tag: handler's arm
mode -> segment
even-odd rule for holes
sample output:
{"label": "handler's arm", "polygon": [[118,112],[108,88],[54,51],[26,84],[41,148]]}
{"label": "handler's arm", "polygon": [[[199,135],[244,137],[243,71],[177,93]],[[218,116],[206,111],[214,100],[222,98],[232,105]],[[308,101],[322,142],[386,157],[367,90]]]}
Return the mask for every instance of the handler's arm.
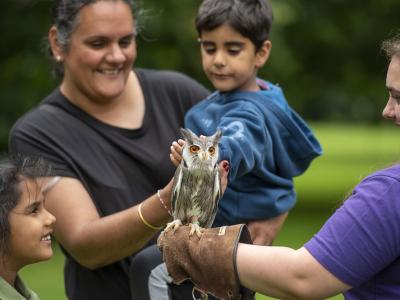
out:
{"label": "handler's arm", "polygon": [[240,281],[244,286],[252,290],[281,299],[323,299],[344,292],[352,287],[344,283],[334,276],[318,263],[310,253],[303,247],[297,250],[284,247],[267,247],[244,244],[239,244],[237,254],[237,269]]}

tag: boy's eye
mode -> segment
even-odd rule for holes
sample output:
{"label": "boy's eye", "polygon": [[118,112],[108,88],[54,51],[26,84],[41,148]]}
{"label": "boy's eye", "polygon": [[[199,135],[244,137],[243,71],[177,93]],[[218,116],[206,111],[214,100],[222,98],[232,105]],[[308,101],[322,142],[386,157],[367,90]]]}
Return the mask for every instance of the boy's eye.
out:
{"label": "boy's eye", "polygon": [[206,53],[208,54],[212,54],[216,51],[215,48],[216,47],[204,46],[203,48]]}
{"label": "boy's eye", "polygon": [[241,49],[235,48],[229,48],[228,51],[229,54],[232,55],[238,55],[240,53]]}

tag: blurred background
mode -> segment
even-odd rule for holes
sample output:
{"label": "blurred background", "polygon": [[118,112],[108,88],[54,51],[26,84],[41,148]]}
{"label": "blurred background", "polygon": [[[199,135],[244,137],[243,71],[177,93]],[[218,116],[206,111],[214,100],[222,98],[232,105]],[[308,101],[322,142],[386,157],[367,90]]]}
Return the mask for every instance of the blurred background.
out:
{"label": "blurred background", "polygon": [[[387,62],[380,50],[381,42],[398,32],[399,22],[400,0],[362,1],[331,0],[319,1],[292,0],[271,0],[275,18],[271,36],[273,46],[271,56],[265,67],[260,71],[259,76],[279,84],[283,89],[289,102],[312,126],[324,149],[324,155],[314,161],[309,170],[295,181],[298,194],[298,202],[275,244],[299,247],[312,236],[362,177],[379,168],[385,167],[397,161],[400,151],[396,129],[381,118],[381,112],[387,100],[385,81]],[[17,118],[35,105],[59,83],[51,77],[50,66],[45,54],[43,42],[50,24],[49,12],[52,0],[1,0],[0,5],[0,26],[1,30],[0,65],[0,152],[6,152],[8,132]],[[138,54],[136,67],[179,70],[193,77],[212,89],[202,71],[196,33],[194,27],[194,19],[200,0],[142,0],[142,7],[145,12],[140,22],[142,28],[138,39]],[[32,288],[37,291],[43,300],[65,299],[62,284],[62,256],[56,246],[56,256],[50,261],[25,268],[22,274]],[[269,299],[259,295],[257,299]]]}

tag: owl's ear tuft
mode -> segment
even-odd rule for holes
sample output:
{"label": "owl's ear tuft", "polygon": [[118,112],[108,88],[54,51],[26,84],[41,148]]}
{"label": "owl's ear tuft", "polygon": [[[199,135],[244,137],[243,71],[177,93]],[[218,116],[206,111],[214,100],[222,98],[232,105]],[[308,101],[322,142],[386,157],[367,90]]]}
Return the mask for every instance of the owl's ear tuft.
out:
{"label": "owl's ear tuft", "polygon": [[223,134],[221,129],[218,129],[214,134],[212,137],[212,140],[213,138],[215,144],[219,143],[220,140]]}
{"label": "owl's ear tuft", "polygon": [[184,139],[185,140],[191,142],[193,142],[194,137],[196,137],[196,135],[189,129],[181,128],[180,130],[181,134]]}

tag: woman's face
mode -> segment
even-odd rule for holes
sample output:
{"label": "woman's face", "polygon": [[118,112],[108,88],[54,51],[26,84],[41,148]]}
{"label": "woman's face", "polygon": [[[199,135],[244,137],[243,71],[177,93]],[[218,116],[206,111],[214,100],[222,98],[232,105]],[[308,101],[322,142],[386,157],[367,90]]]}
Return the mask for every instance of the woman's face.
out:
{"label": "woman's face", "polygon": [[63,91],[73,100],[86,99],[93,102],[102,103],[111,101],[123,92],[134,61],[136,57],[136,51],[134,23],[130,7],[124,1],[98,1],[83,7],[79,12],[77,28],[72,32],[67,52],[63,54],[64,64],[64,77],[62,85]]}
{"label": "woman's face", "polygon": [[388,119],[393,120],[396,125],[400,126],[400,56],[393,56],[389,65],[387,73],[386,82],[386,86],[389,93],[389,98],[387,103],[382,113],[384,118]]}
{"label": "woman's face", "polygon": [[40,261],[49,259],[52,255],[51,240],[52,226],[55,221],[55,217],[46,210],[44,206],[44,195],[41,189],[41,183],[30,180],[24,180],[19,184],[22,192],[20,200],[16,207],[11,211],[9,216],[10,228],[9,250],[8,255],[9,261],[13,268],[17,270],[28,264],[34,263]]}

